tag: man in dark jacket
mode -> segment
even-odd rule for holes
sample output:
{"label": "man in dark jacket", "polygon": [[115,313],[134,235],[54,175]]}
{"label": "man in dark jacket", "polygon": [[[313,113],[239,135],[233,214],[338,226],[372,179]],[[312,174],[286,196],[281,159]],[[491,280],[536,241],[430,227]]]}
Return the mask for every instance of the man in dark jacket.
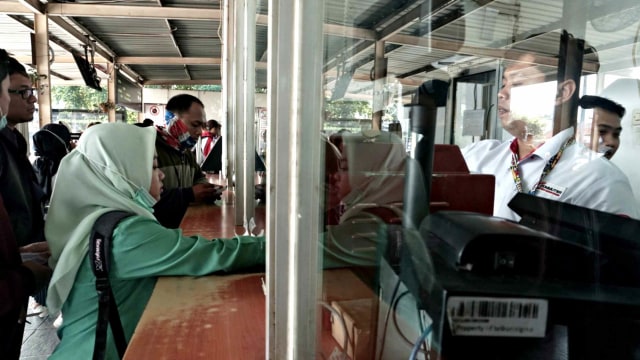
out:
{"label": "man in dark jacket", "polygon": [[[32,261],[22,261],[20,251],[11,224],[10,217],[5,208],[2,196],[0,196],[0,358],[14,360],[19,358],[22,343],[28,296],[45,285],[51,275],[51,270],[42,264]],[[11,84],[9,74],[9,57],[5,50],[0,49],[0,129],[4,128],[7,124],[6,118],[11,100],[10,92]],[[4,181],[9,176],[8,172],[15,172],[15,170],[6,166],[11,162],[5,161],[10,155],[6,151],[4,141],[0,141],[1,175]],[[36,243],[22,248],[22,250],[37,252],[42,249],[46,254],[48,250],[45,243]],[[2,182],[0,191],[6,191],[7,182]],[[41,257],[41,262],[46,260],[46,256]]]}
{"label": "man in dark jacket", "polygon": [[4,359],[19,359],[24,329],[28,296],[47,284],[52,272],[49,267],[34,261],[28,261],[22,262],[18,246],[11,227],[8,214],[0,196],[0,264],[2,264],[2,271],[0,271],[0,317],[0,353]]}
{"label": "man in dark jacket", "polygon": [[71,150],[71,134],[67,127],[61,124],[47,124],[39,131],[33,135],[33,139],[34,147],[37,158],[33,163],[33,167],[38,184],[44,193],[44,201],[48,203],[53,186],[53,181],[62,158]]}
{"label": "man in dark jacket", "polygon": [[7,115],[7,126],[0,131],[0,193],[3,197],[19,247],[44,240],[44,223],[41,202],[43,194],[36,185],[34,172],[28,157],[27,143],[24,137],[16,128],[18,124],[32,121],[34,116],[36,99],[36,91],[23,65],[13,58],[9,58],[8,68],[10,80],[9,93],[11,101]]}
{"label": "man in dark jacket", "polygon": [[180,94],[171,98],[166,105],[166,113],[169,114],[167,128],[159,128],[156,140],[156,149],[158,157],[158,165],[165,175],[163,182],[164,188],[161,199],[154,207],[154,213],[159,222],[166,227],[175,228],[179,226],[188,206],[192,202],[212,201],[220,197],[220,190],[208,182],[196,160],[192,150],[201,134],[204,121],[204,105],[198,98],[187,94]]}

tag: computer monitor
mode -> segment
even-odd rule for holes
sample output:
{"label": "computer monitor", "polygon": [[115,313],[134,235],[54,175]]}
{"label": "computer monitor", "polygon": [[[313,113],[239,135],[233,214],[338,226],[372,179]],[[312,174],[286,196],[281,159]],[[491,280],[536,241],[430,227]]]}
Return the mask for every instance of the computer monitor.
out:
{"label": "computer monitor", "polygon": [[85,85],[89,87],[98,91],[102,91],[100,84],[100,79],[97,75],[96,71],[92,63],[91,63],[80,55],[76,53],[72,53],[73,57],[85,83]]}
{"label": "computer monitor", "polygon": [[637,238],[640,231],[640,221],[633,219],[527,194],[519,193],[509,202],[509,207],[522,217],[520,223],[531,228],[543,231],[567,241],[591,248],[602,254],[595,268],[599,272],[599,282],[603,283],[636,287],[640,287],[640,243]]}

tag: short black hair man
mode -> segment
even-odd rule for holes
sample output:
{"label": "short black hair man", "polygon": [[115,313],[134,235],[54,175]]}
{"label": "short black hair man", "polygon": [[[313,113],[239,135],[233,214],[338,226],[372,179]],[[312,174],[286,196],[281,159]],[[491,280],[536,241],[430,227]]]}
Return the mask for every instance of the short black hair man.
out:
{"label": "short black hair man", "polygon": [[[507,141],[485,140],[474,143],[462,150],[470,171],[495,175],[495,190],[494,215],[518,221],[520,217],[507,206],[510,201],[519,191],[530,194],[597,210],[636,218],[640,217],[636,204],[629,201],[633,196],[631,186],[626,176],[611,162],[598,158],[589,158],[590,153],[574,140],[578,106],[578,86],[581,74],[583,56],[592,55],[596,52],[588,48],[583,41],[563,32],[559,40],[572,49],[564,58],[565,64],[559,63],[558,67],[538,65],[541,55],[530,49],[525,49],[510,53],[503,72],[501,89],[498,94],[498,115],[504,129],[516,138]],[[548,82],[552,79],[556,80],[550,99],[545,102],[539,99],[542,95],[520,94],[539,107],[553,108],[553,136],[540,142],[532,142],[527,131],[527,119],[515,116],[513,106],[516,92],[525,86]],[[590,65],[598,65],[588,61]]]}
{"label": "short black hair man", "polygon": [[585,95],[581,97],[579,104],[583,109],[593,109],[593,130],[591,136],[591,149],[601,154],[607,159],[611,159],[619,147],[620,143],[620,135],[622,130],[621,121],[624,116],[626,111],[623,106],[607,98],[598,96]]}
{"label": "short black hair man", "polygon": [[10,56],[9,61],[9,71],[10,83],[9,92],[11,100],[7,117],[7,126],[0,131],[0,192],[4,199],[5,205],[10,216],[12,226],[19,246],[24,246],[32,243],[44,241],[44,224],[41,203],[43,193],[37,191],[35,174],[27,155],[28,151],[26,138],[15,128],[18,124],[32,121],[34,117],[37,92],[24,66]]}
{"label": "short black hair man", "polygon": [[164,188],[161,199],[154,207],[156,217],[162,225],[172,228],[178,228],[190,202],[201,202],[218,198],[220,194],[216,187],[208,182],[194,156],[192,149],[201,135],[205,117],[204,104],[197,97],[187,94],[180,94],[171,98],[166,105],[166,111],[169,116],[169,122],[167,128],[158,128],[158,135],[156,141],[156,149],[158,157],[158,165],[165,175],[163,182]]}

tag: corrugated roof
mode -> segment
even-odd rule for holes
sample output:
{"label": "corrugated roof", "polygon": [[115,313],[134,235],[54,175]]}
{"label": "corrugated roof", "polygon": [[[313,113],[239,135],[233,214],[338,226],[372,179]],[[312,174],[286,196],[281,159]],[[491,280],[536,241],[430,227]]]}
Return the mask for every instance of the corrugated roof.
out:
{"label": "corrugated roof", "polygon": [[[561,26],[563,8],[574,3],[558,0],[502,1],[480,0],[469,1],[457,0],[326,0],[324,20],[328,27],[323,46],[318,48],[318,56],[324,57],[327,88],[331,87],[336,75],[345,71],[356,74],[356,81],[367,81],[374,64],[374,37],[385,41],[388,77],[400,76],[408,84],[421,82],[428,77],[429,65],[456,54],[456,49],[463,48],[466,55],[457,66],[461,68],[491,61],[491,56],[474,53],[475,49],[499,49],[541,32],[558,31]],[[105,17],[101,14],[77,16],[55,14],[50,16],[49,27],[50,35],[66,46],[52,45],[55,56],[61,61],[52,63],[52,69],[68,79],[79,80],[80,76],[69,59],[69,50],[83,52],[84,35],[88,33],[95,41],[100,54],[118,59],[145,81],[220,82],[220,64],[222,56],[221,21],[213,14],[221,14],[221,1],[197,0],[132,0],[125,2],[100,2],[101,10],[136,5],[147,18],[129,18],[123,15]],[[574,23],[588,23],[583,33],[586,40],[597,49],[603,68],[612,69],[628,65],[633,57],[637,22],[617,31],[603,30],[607,24],[615,24],[615,17],[595,28],[586,20]],[[31,55],[28,24],[33,22],[33,15],[27,14],[0,15],[1,32],[10,36],[0,36],[0,45],[25,59]],[[174,8],[178,11],[197,9],[210,13],[211,19],[201,20],[154,18],[164,8]],[[267,28],[263,16],[256,27],[256,61],[266,62]],[[537,39],[527,42],[537,49],[552,56],[558,47],[557,40]],[[613,5],[626,9],[618,18],[632,17],[640,7],[636,1],[622,0]],[[258,0],[256,4],[257,14],[267,15],[268,1]],[[266,70],[258,69],[257,87],[266,87]],[[95,0],[76,0],[73,4],[85,5],[96,4]],[[4,0],[0,4],[19,4],[18,0]],[[426,7],[430,4],[434,7],[433,13]]]}

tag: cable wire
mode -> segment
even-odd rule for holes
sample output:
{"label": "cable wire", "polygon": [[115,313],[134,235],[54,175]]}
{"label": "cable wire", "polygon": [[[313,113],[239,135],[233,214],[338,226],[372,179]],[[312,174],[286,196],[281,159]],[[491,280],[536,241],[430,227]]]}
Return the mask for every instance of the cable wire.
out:
{"label": "cable wire", "polygon": [[398,279],[393,290],[391,298],[389,305],[389,309],[385,317],[385,319],[382,334],[382,338],[380,348],[380,354],[379,359],[382,359],[384,352],[384,348],[386,337],[386,332],[389,320],[391,314],[393,302],[398,291],[399,291],[400,285],[400,279]]}
{"label": "cable wire", "polygon": [[418,339],[416,343],[415,343],[410,356],[408,360],[415,360],[420,349],[421,344],[426,341],[427,336],[430,334],[432,327],[430,324],[424,331]]}

